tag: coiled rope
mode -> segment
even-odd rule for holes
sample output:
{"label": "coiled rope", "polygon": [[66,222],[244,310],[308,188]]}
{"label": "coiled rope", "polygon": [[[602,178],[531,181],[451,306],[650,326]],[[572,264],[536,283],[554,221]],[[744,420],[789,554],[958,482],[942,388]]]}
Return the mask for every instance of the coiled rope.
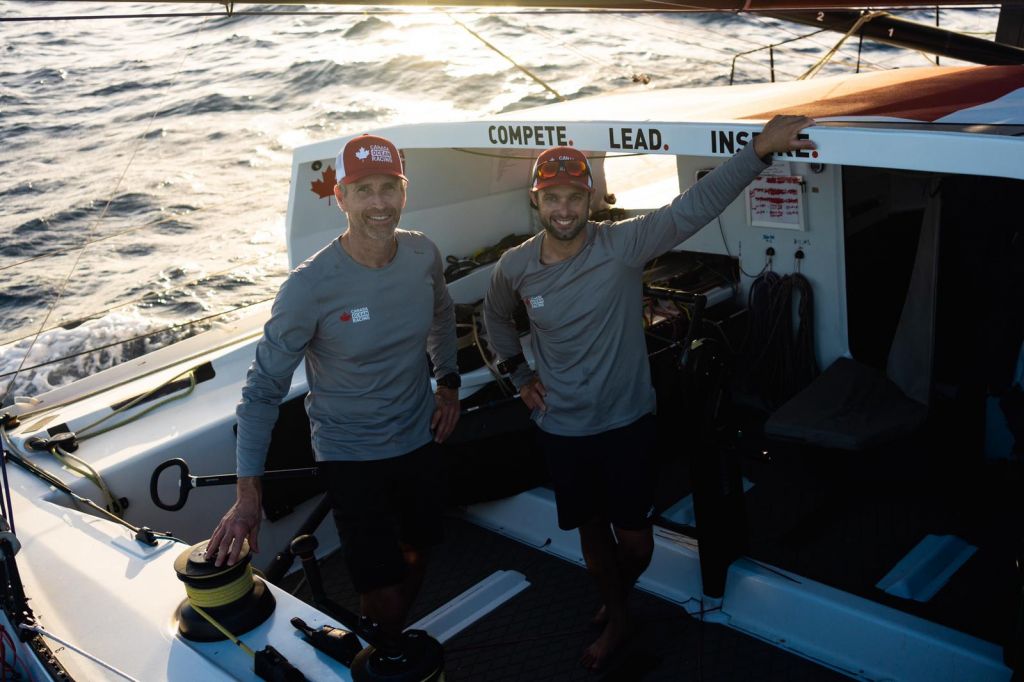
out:
{"label": "coiled rope", "polygon": [[[749,330],[746,346],[747,370],[752,386],[770,408],[777,407],[808,385],[819,373],[814,351],[813,292],[810,282],[803,275],[796,273],[781,276],[770,270],[755,279],[748,292]],[[794,313],[794,303],[797,296],[798,300]],[[794,318],[797,326],[794,332]]]}
{"label": "coiled rope", "polygon": [[251,564],[247,564],[244,571],[234,580],[222,586],[214,588],[199,587],[186,581],[185,586],[186,594],[192,607],[213,608],[230,604],[244,597],[253,588],[254,574]]}

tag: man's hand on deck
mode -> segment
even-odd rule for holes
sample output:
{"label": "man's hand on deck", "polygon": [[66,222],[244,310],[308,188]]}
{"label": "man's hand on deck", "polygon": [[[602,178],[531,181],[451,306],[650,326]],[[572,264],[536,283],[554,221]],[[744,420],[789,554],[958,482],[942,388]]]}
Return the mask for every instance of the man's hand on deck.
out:
{"label": "man's hand on deck", "polygon": [[521,385],[519,390],[521,399],[531,411],[538,410],[544,412],[548,411],[544,399],[547,393],[546,389],[538,377],[533,377],[528,381]]}
{"label": "man's hand on deck", "polygon": [[458,394],[458,389],[448,388],[439,386],[435,393],[436,408],[433,414],[430,427],[434,434],[434,441],[441,444],[451,435],[459,419],[460,413],[460,408]]}
{"label": "man's hand on deck", "polygon": [[754,138],[754,148],[758,156],[762,158],[770,154],[786,152],[801,149],[816,149],[815,143],[808,139],[798,139],[797,135],[805,128],[815,124],[815,120],[809,117],[796,115],[777,115],[768,122],[761,133]]}
{"label": "man's hand on deck", "polygon": [[215,566],[221,566],[226,562],[229,566],[237,563],[245,540],[248,540],[251,552],[258,552],[258,536],[261,519],[261,496],[262,492],[260,477],[239,477],[236,486],[236,501],[222,518],[211,536],[206,552],[206,558],[216,554]]}

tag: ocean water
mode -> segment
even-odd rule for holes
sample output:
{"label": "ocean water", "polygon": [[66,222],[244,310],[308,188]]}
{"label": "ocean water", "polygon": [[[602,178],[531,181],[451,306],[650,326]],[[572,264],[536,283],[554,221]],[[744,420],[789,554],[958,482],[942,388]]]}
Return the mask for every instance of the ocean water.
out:
{"label": "ocean water", "polygon": [[[525,10],[450,10],[322,6],[265,6],[270,15],[182,16],[219,9],[218,5],[38,2],[0,1],[0,19],[38,19],[0,22],[0,400],[39,393],[206,329],[240,308],[272,297],[286,271],[284,232],[292,149],[298,145],[396,123],[464,119],[540,105],[555,100],[526,70],[568,99],[610,91],[728,85],[734,62],[736,83],[769,81],[768,50],[740,54],[812,33],[812,29],[750,14],[614,14]],[[927,65],[930,59],[921,53],[851,39],[820,75],[879,69]],[[775,47],[775,80],[793,80],[812,66],[841,36],[824,32]],[[999,9],[942,10],[940,24],[992,38]],[[936,21],[934,10],[899,13],[928,24]]]}

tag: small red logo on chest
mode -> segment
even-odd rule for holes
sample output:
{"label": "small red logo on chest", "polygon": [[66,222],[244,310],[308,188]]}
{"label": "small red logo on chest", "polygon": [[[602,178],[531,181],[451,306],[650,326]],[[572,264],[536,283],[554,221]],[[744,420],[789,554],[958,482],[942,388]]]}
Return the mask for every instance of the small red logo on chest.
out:
{"label": "small red logo on chest", "polygon": [[348,311],[346,311],[340,315],[340,320],[343,322],[351,322],[352,318],[352,314]]}

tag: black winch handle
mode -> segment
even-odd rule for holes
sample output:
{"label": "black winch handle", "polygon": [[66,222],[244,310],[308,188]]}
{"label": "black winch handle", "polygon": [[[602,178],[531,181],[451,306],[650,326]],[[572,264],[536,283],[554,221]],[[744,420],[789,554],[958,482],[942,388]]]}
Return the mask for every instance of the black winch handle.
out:
{"label": "black winch handle", "polygon": [[[191,476],[187,461],[180,458],[174,458],[158,465],[151,476],[150,485],[150,493],[152,501],[157,507],[169,511],[176,511],[182,509],[187,501],[189,493],[193,488],[218,485],[234,484],[237,480],[237,474],[227,474],[200,476]],[[180,474],[178,483],[179,495],[178,500],[171,504],[164,503],[159,496],[158,483],[160,475],[166,470],[173,467],[178,467]],[[317,467],[306,468],[286,469],[265,471],[262,477],[266,479],[316,476],[318,472]]]}

